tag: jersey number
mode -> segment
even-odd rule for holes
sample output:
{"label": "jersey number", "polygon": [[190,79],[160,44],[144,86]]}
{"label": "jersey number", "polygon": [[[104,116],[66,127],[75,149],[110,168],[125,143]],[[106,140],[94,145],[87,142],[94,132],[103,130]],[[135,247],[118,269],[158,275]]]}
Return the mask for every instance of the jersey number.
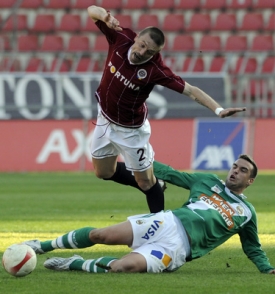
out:
{"label": "jersey number", "polygon": [[144,153],[144,149],[138,149],[137,154],[139,154],[140,158],[139,156],[139,161],[141,161],[145,160]]}

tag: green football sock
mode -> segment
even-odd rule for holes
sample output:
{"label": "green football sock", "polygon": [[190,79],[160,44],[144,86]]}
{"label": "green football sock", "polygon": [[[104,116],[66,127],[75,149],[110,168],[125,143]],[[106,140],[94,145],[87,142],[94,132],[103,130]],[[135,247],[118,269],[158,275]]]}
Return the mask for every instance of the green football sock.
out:
{"label": "green football sock", "polygon": [[94,245],[94,243],[90,241],[89,236],[90,231],[94,229],[96,229],[92,227],[87,227],[72,231],[55,239],[56,240],[51,240],[43,242],[41,242],[41,247],[44,252],[53,251],[51,250],[58,249],[74,249],[90,247]]}
{"label": "green football sock", "polygon": [[70,270],[81,270],[86,271],[92,273],[106,273],[110,269],[109,265],[113,260],[117,260],[117,258],[111,257],[102,257],[97,259],[79,260],[74,260],[70,266]]}

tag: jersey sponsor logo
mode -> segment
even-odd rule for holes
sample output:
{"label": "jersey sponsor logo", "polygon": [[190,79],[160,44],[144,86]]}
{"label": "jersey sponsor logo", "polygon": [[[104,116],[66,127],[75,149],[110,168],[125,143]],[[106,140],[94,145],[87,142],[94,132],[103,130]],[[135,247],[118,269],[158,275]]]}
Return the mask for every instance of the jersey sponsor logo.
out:
{"label": "jersey sponsor logo", "polygon": [[168,266],[172,259],[169,255],[165,254],[164,255],[161,251],[153,250],[152,250],[150,254],[158,259],[162,261],[162,262],[165,266],[166,267]]}
{"label": "jersey sponsor logo", "polygon": [[127,80],[125,76],[121,74],[111,62],[109,62],[108,65],[110,67],[110,71],[119,81],[119,82],[123,83],[126,87],[135,91],[139,91],[140,89],[140,87],[136,85],[128,80]]}
{"label": "jersey sponsor logo", "polygon": [[164,221],[154,220],[153,222],[147,231],[144,236],[142,236],[143,239],[148,240],[155,235],[155,234],[159,229],[161,224],[162,226],[163,222]]}
{"label": "jersey sponsor logo", "polygon": [[116,68],[113,66],[110,67],[110,72],[113,73],[117,72],[116,71]]}
{"label": "jersey sponsor logo", "polygon": [[223,218],[229,229],[232,229],[234,225],[232,218],[235,212],[233,208],[230,206],[228,202],[223,199],[223,198],[216,194],[214,194],[211,196],[210,197],[206,195],[202,194],[199,198],[202,202],[203,201],[211,207],[209,208],[211,208],[217,211],[221,216]]}
{"label": "jersey sponsor logo", "polygon": [[146,78],[147,74],[147,71],[145,69],[141,69],[137,72],[137,76],[139,80]]}
{"label": "jersey sponsor logo", "polygon": [[216,193],[218,194],[222,192],[222,189],[217,185],[216,185],[212,187],[211,190]]}
{"label": "jersey sponsor logo", "polygon": [[230,169],[232,165],[239,155],[240,154],[245,153],[245,142],[247,135],[247,121],[241,120],[221,121],[216,119],[214,120],[198,120],[196,123],[195,133],[194,138],[196,138],[194,149],[192,164],[192,169],[207,170],[226,170]]}
{"label": "jersey sponsor logo", "polygon": [[146,223],[146,221],[142,219],[139,220],[138,221],[137,219],[136,224],[141,225],[145,223]]}

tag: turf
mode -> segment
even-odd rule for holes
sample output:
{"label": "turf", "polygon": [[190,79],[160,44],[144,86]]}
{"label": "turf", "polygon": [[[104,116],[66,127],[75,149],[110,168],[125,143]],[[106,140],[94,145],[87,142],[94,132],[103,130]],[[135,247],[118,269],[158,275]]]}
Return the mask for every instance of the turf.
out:
{"label": "turf", "polygon": [[[96,178],[93,173],[71,173],[0,173],[0,253],[2,254],[7,246],[29,239],[38,238],[42,240],[52,239],[70,230],[86,226],[93,226],[98,227],[111,225],[124,220],[130,215],[148,212],[145,197],[137,190],[110,182],[106,182]],[[158,293],[251,293],[274,293],[275,275],[260,274],[255,266],[247,258],[242,251],[238,237],[234,237],[220,247],[200,259],[188,263],[176,272],[159,274],[90,274],[82,272],[56,272],[43,269],[43,262],[48,257],[56,255],[65,257],[77,253],[86,258],[106,255],[119,257],[130,251],[128,247],[118,246],[110,247],[102,245],[83,250],[64,250],[39,256],[37,267],[33,273],[23,278],[15,278],[9,275],[0,266],[0,293],[6,294],[27,293],[41,294],[46,293],[112,293],[116,294],[129,293],[153,294]],[[259,232],[262,245],[270,259],[271,263],[275,265],[274,247],[275,241],[275,231],[274,220],[275,216],[274,181],[274,174],[260,174],[252,187],[248,188],[246,194],[258,212]],[[169,185],[166,194],[166,208],[172,209],[181,205],[187,199],[188,191]]]}

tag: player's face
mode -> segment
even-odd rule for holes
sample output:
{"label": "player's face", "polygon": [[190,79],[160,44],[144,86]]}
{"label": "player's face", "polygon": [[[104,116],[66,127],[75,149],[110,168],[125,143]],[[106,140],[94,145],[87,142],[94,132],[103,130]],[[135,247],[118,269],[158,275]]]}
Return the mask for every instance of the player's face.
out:
{"label": "player's face", "polygon": [[160,51],[161,48],[154,43],[156,42],[153,41],[148,33],[145,34],[140,36],[141,35],[136,36],[135,41],[131,49],[130,57],[130,61],[134,64],[138,64],[143,62],[147,60],[153,56],[155,54]]}
{"label": "player's face", "polygon": [[226,181],[226,186],[233,192],[237,194],[241,194],[245,188],[246,188],[254,182],[254,178],[251,178],[250,176],[253,169],[253,165],[247,161],[243,159],[237,159],[233,164],[227,176]]}

